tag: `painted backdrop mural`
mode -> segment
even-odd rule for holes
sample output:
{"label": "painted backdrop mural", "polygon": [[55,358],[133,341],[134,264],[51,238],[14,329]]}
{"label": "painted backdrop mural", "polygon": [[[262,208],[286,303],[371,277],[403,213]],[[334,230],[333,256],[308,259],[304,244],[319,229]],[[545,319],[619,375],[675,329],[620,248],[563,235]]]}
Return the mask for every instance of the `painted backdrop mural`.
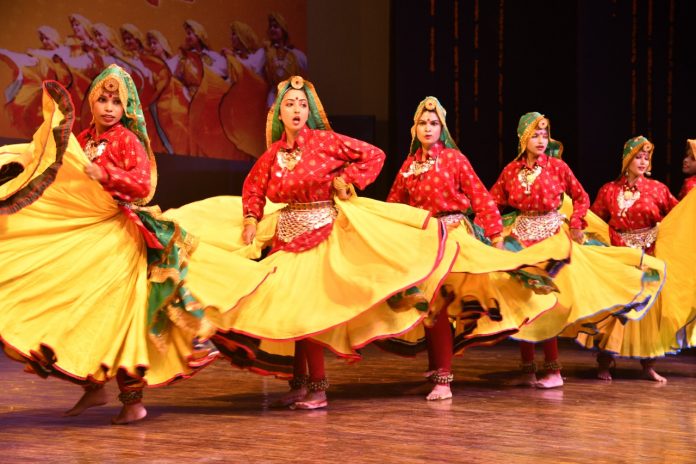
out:
{"label": "painted backdrop mural", "polygon": [[253,2],[225,0],[122,0],[116,4],[109,0],[74,0],[70,2],[54,2],[50,0],[26,0],[4,3],[0,32],[0,85],[2,105],[0,112],[0,138],[29,138],[41,122],[41,82],[46,79],[58,80],[69,90],[78,112],[74,133],[89,125],[91,119],[86,94],[90,82],[106,66],[115,62],[130,72],[138,87],[154,152],[180,154],[250,161],[264,151],[264,128],[267,109],[272,103],[276,84],[292,74],[306,74],[306,0],[257,0]]}

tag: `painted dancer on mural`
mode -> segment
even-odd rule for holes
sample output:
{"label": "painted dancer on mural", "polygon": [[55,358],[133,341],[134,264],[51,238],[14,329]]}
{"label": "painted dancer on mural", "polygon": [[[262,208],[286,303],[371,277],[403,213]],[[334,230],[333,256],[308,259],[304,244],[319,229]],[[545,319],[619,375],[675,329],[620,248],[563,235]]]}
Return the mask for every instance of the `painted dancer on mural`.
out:
{"label": "painted dancer on mural", "polygon": [[[435,302],[436,314],[426,320],[425,335],[429,365],[426,377],[434,385],[426,400],[439,400],[451,398],[453,339],[451,319],[455,321],[455,336],[459,337],[456,347],[457,354],[462,354],[465,348],[477,344],[492,344],[515,333],[524,324],[555,305],[556,301],[552,284],[541,267],[532,275],[517,269],[553,258],[564,261],[570,253],[569,242],[563,239],[526,249],[522,254],[504,251],[502,219],[495,202],[474,171],[466,156],[460,152],[447,127],[445,110],[435,97],[427,97],[417,107],[411,132],[412,138],[410,152],[398,173],[386,201],[404,203],[430,211],[449,230],[448,239],[459,247],[458,257]],[[418,337],[414,331],[388,345],[383,345],[386,349],[409,346]],[[476,214],[473,222],[467,217],[471,213]],[[498,271],[517,271],[513,275]],[[490,244],[501,251],[496,250],[482,242]]]}
{"label": "painted dancer on mural", "polygon": [[278,83],[294,75],[305,75],[307,70],[307,58],[305,54],[294,46],[291,41],[287,22],[283,16],[277,12],[271,12],[268,17],[268,26],[267,33],[268,41],[264,48],[264,73],[270,89],[268,94],[267,105],[269,107],[275,102],[276,90]]}
{"label": "painted dancer on mural", "polygon": [[[586,226],[585,216],[589,206],[589,198],[567,164],[561,160],[563,145],[550,137],[550,120],[540,113],[532,112],[521,116],[517,131],[519,142],[516,158],[505,167],[490,192],[499,207],[511,207],[515,218],[505,242],[507,249],[518,250],[560,235],[573,240],[570,262],[559,270],[553,281],[559,289],[557,306],[521,329],[513,338],[519,339],[522,358],[522,374],[509,384],[550,388],[561,387],[563,383],[556,335],[572,326],[577,331],[593,331],[596,324],[614,314],[619,315],[622,321],[641,318],[658,295],[664,276],[664,264],[658,260],[643,257],[641,252],[632,249],[579,246],[584,240],[583,230]],[[537,379],[535,357],[535,342],[543,342],[545,359],[543,376]],[[559,212],[565,194],[572,200],[572,212],[566,226],[566,218]],[[643,266],[651,269],[644,272]]]}
{"label": "painted dancer on mural", "polygon": [[[95,79],[88,96],[94,119],[93,124],[76,138],[69,133],[74,113],[67,91],[55,82],[45,82],[44,109],[45,120],[32,143],[3,147],[0,151],[0,211],[3,215],[0,248],[0,297],[6,303],[0,314],[0,342],[7,355],[26,364],[26,369],[43,377],[58,376],[85,387],[83,396],[65,415],[74,416],[108,401],[104,384],[115,376],[120,390],[121,412],[111,420],[116,425],[141,420],[148,414],[142,403],[143,387],[164,385],[188,377],[214,359],[215,352],[194,348],[198,338],[210,335],[212,328],[203,316],[203,304],[195,299],[185,281],[196,240],[171,220],[163,219],[156,207],[144,207],[154,193],[157,176],[137,92],[130,76],[121,68],[112,64]],[[234,301],[254,291],[269,273],[258,264],[228,253],[217,266],[242,273],[239,279],[225,279],[224,309],[234,307]],[[199,280],[214,280],[218,270],[198,268]]]}
{"label": "painted dancer on mural", "polygon": [[[86,99],[87,93],[92,81],[103,69],[104,65],[98,54],[98,47],[92,35],[92,22],[82,15],[74,13],[67,16],[73,33],[67,37],[66,44],[70,49],[70,57],[67,61],[71,74],[71,82],[68,89],[75,105],[79,105]],[[89,125],[91,116],[87,114],[83,122],[82,113],[77,113],[73,130],[81,130]]]}
{"label": "painted dancer on mural", "polygon": [[267,110],[265,102],[268,92],[269,86],[263,78],[263,68],[264,50],[260,46],[256,35],[248,25],[239,21],[233,21],[230,26],[232,49],[224,49],[223,54],[227,59],[230,84],[229,89],[221,99],[219,111],[220,119],[226,136],[242,151],[251,155],[256,158],[265,151],[264,138],[264,132]]}
{"label": "painted dancer on mural", "polygon": [[156,30],[149,30],[146,35],[147,39],[147,49],[151,55],[146,61],[151,64],[150,68],[155,75],[155,94],[156,100],[152,103],[150,111],[157,114],[158,126],[150,131],[157,130],[160,139],[167,153],[182,154],[189,154],[188,115],[190,96],[188,90],[180,80],[174,76],[182,56],[178,53],[174,54],[169,43],[162,33]]}
{"label": "painted dancer on mural", "polygon": [[183,57],[179,63],[176,75],[187,87],[191,96],[191,103],[189,107],[189,116],[190,154],[198,156],[208,156],[239,160],[250,159],[252,155],[238,148],[226,133],[223,127],[219,112],[220,101],[230,88],[227,58],[213,50],[207,33],[203,25],[193,20],[186,20],[183,25],[185,33],[185,44],[182,50]]}
{"label": "painted dancer on mural", "polygon": [[607,320],[599,325],[599,334],[593,337],[582,334],[577,339],[583,346],[599,349],[597,357],[598,369],[597,377],[603,380],[612,380],[610,368],[615,364],[614,355],[641,359],[642,377],[659,382],[666,382],[665,378],[655,371],[656,359],[670,353],[674,353],[688,345],[682,334],[684,328],[696,315],[694,289],[695,281],[691,267],[696,257],[696,248],[692,243],[696,222],[694,208],[696,201],[692,198],[683,201],[677,210],[677,200],[663,183],[649,178],[652,165],[654,146],[646,137],[638,136],[627,141],[623,148],[621,173],[617,179],[602,186],[591,208],[592,212],[608,223],[608,233],[611,245],[633,248],[662,259],[667,263],[668,279],[657,303],[641,320],[624,322],[616,320]]}
{"label": "painted dancer on mural", "polygon": [[264,56],[264,50],[256,34],[249,25],[241,21],[234,21],[230,23],[230,36],[231,48],[224,48],[221,53],[226,56],[233,56],[242,64],[250,69],[259,76],[263,76]]}
{"label": "painted dancer on mural", "polygon": [[[367,143],[333,132],[313,85],[298,75],[279,84],[277,99],[268,114],[266,130],[268,148],[255,164],[245,180],[241,204],[236,197],[217,197],[167,213],[201,238],[201,242],[241,240],[240,249],[252,258],[260,257],[262,248],[272,246],[272,252],[260,262],[277,269],[274,277],[232,311],[206,313],[219,330],[214,340],[224,354],[229,355],[233,364],[261,373],[290,377],[290,391],[273,404],[300,409],[326,408],[328,383],[324,367],[324,347],[349,360],[360,359],[357,349],[377,339],[398,335],[420,323],[428,311],[428,303],[453,261],[456,251],[453,247],[445,247],[443,231],[428,212],[406,205],[385,203],[356,196],[354,186],[364,188],[377,177],[385,158],[383,151]],[[202,295],[203,299],[218,307],[215,300]]]}
{"label": "painted dancer on mural", "polygon": [[71,80],[70,72],[65,63],[70,57],[70,49],[62,43],[59,33],[52,27],[44,25],[37,29],[38,38],[41,43],[41,48],[32,48],[23,53],[0,48],[0,62],[4,62],[10,69],[12,73],[12,81],[4,90],[5,110],[9,116],[11,125],[19,131],[22,136],[29,137],[42,120],[41,109],[41,84],[44,79],[56,80],[65,85],[69,85]]}

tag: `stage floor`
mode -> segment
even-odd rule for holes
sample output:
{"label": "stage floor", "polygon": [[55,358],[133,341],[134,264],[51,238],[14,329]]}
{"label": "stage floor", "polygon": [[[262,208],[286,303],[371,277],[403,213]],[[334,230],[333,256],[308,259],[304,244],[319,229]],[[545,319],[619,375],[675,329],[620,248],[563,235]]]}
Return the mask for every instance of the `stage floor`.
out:
{"label": "stage floor", "polygon": [[0,463],[29,462],[303,462],[378,463],[460,462],[471,463],[696,463],[696,357],[692,352],[658,361],[657,370],[668,378],[666,386],[637,378],[641,368],[636,360],[620,360],[612,382],[594,380],[594,355],[562,342],[561,357],[567,382],[563,389],[540,390],[502,386],[518,366],[517,345],[507,342],[491,348],[476,348],[455,361],[454,399],[440,402],[425,402],[421,376],[426,364],[425,356],[414,359],[399,358],[372,348],[365,349],[365,359],[353,366],[327,355],[328,374],[332,383],[329,408],[315,411],[269,410],[268,400],[287,388],[287,383],[237,370],[220,360],[190,380],[168,387],[146,391],[147,419],[127,426],[110,426],[109,419],[119,411],[115,381],[107,387],[113,399],[107,406],[95,408],[76,418],[60,417],[80,396],[81,388],[57,379],[44,380],[22,372],[22,365],[0,356]]}

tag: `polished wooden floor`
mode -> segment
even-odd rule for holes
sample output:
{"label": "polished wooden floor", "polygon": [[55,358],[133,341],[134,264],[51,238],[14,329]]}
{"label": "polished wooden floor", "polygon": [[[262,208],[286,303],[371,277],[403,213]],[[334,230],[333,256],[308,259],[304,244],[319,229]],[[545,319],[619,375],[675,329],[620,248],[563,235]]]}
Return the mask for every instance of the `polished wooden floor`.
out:
{"label": "polished wooden floor", "polygon": [[328,357],[328,370],[332,383],[329,409],[314,411],[270,410],[267,406],[270,398],[286,389],[286,383],[236,370],[220,360],[189,381],[145,392],[149,416],[141,423],[112,427],[108,419],[118,411],[115,385],[108,385],[115,401],[75,418],[63,418],[60,413],[72,405],[82,390],[58,379],[45,380],[23,373],[20,365],[4,357],[0,358],[0,463],[29,462],[291,462],[390,463],[444,462],[485,463],[696,463],[696,355],[684,354],[661,361],[658,370],[670,380],[665,386],[637,378],[638,362],[620,360],[612,383],[593,380],[593,355],[568,344],[561,344],[566,387],[547,391],[501,386],[517,367],[517,347],[510,342],[495,347],[473,349],[455,363],[454,399],[441,402],[425,402],[418,373],[424,369],[425,358],[403,359],[370,348],[365,351],[365,360],[353,366]]}

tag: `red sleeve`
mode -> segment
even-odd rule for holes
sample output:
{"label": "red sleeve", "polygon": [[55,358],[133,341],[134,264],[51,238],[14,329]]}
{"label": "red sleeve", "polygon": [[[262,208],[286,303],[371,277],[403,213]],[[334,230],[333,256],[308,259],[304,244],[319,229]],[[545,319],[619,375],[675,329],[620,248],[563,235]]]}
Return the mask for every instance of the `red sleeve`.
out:
{"label": "red sleeve", "polygon": [[672,194],[669,190],[666,185],[660,183],[661,187],[661,196],[660,200],[662,207],[662,213],[663,217],[667,215],[678,203],[678,201]]}
{"label": "red sleeve", "polygon": [[477,176],[473,168],[465,155],[459,154],[458,182],[461,190],[468,198],[475,213],[475,222],[484,229],[487,237],[492,238],[498,235],[502,232],[503,228],[501,216],[494,199]]}
{"label": "red sleeve", "polygon": [[611,213],[609,209],[609,203],[611,200],[610,195],[611,195],[610,191],[611,183],[608,183],[601,187],[594,202],[591,207],[592,211],[603,220],[608,223],[611,218]]}
{"label": "red sleeve", "polygon": [[336,157],[349,163],[344,168],[341,175],[346,182],[356,185],[359,189],[363,189],[373,182],[379,174],[385,159],[385,154],[381,149],[362,141],[339,134],[333,132],[334,138],[334,142],[337,148]]}
{"label": "red sleeve", "polygon": [[244,181],[242,193],[243,211],[244,216],[252,216],[259,220],[263,217],[263,212],[266,201],[266,193],[272,165],[275,159],[275,151],[273,145],[269,150],[264,153],[256,162]]}
{"label": "red sleeve", "polygon": [[144,147],[132,132],[125,130],[122,136],[109,142],[108,155],[104,163],[99,163],[104,176],[101,182],[105,190],[112,195],[126,202],[130,202],[147,197],[151,189],[150,176],[150,162]]}
{"label": "red sleeve", "polygon": [[504,206],[508,206],[508,193],[506,189],[506,176],[509,169],[509,165],[504,168],[499,177],[493,186],[490,190],[490,194],[497,205]]}
{"label": "red sleeve", "polygon": [[404,178],[402,174],[404,171],[404,167],[408,162],[408,156],[405,162],[403,163],[401,168],[397,174],[386,200],[388,202],[398,203],[409,204],[409,194],[404,182]]}
{"label": "red sleeve", "polygon": [[570,195],[573,205],[573,212],[570,221],[570,227],[577,229],[584,229],[587,227],[587,223],[584,218],[590,205],[589,196],[579,182],[572,172],[572,170],[564,163],[562,163],[563,176],[562,177],[565,182],[565,192]]}

